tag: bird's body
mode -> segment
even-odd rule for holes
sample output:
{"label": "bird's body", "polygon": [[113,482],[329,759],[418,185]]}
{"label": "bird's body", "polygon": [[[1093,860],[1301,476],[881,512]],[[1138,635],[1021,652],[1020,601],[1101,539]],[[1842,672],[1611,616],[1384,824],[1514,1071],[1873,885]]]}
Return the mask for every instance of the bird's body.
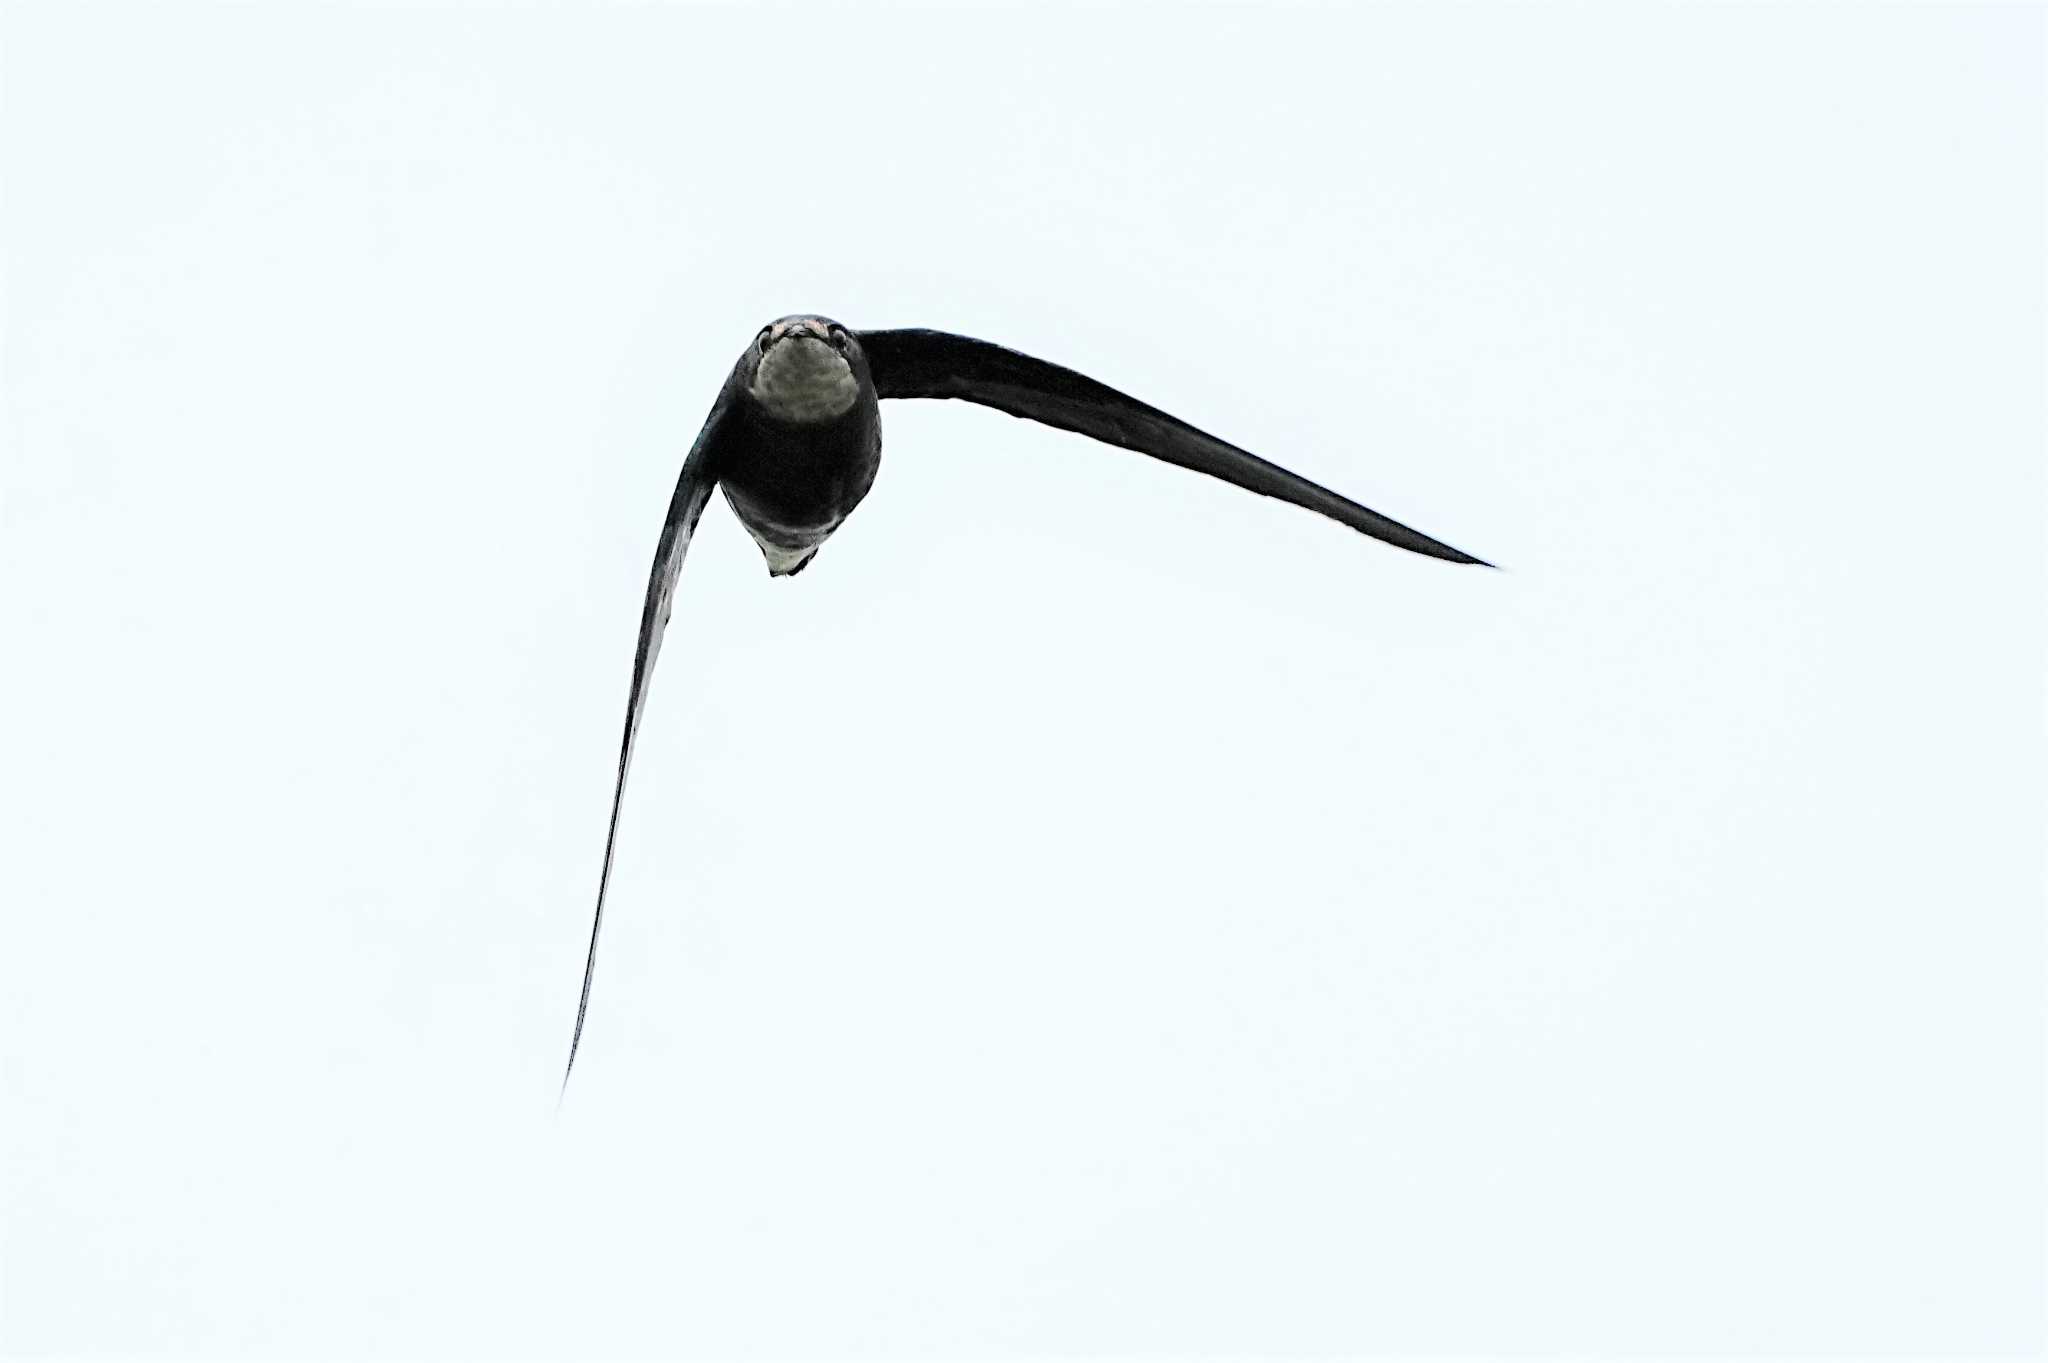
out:
{"label": "bird's body", "polygon": [[626,776],[684,554],[713,487],[722,487],[735,514],[759,546],[772,576],[787,577],[802,571],[869,492],[880,464],[880,399],[951,398],[975,402],[1154,457],[1323,514],[1365,534],[1417,553],[1461,563],[1483,562],[1073,371],[973,338],[926,330],[854,332],[827,318],[791,315],[762,329],[734,367],[686,460],[663,526],[643,608],[604,860],[569,1063],[572,1069],[587,1009]]}
{"label": "bird's body", "polygon": [[817,319],[785,319],[737,365],[721,399],[732,409],[719,428],[715,457],[720,486],[738,518],[762,549],[773,576],[790,576],[801,570],[871,489],[879,464],[881,440],[879,405],[863,358],[837,347],[826,324]]}

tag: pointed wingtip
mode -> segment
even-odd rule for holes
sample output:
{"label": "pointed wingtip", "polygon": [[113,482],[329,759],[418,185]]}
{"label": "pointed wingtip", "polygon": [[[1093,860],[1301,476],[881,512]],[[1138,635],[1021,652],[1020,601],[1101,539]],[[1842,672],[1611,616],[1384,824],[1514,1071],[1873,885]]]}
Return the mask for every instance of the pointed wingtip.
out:
{"label": "pointed wingtip", "polygon": [[[1434,558],[1462,566],[1475,566],[1500,571],[1499,565],[1493,563],[1438,541],[1431,541],[1429,547],[1419,549],[1418,551]],[[1400,547],[1415,547],[1401,543]]]}
{"label": "pointed wingtip", "polygon": [[[588,1006],[589,970],[587,966],[583,997],[580,1001],[571,1044],[557,1096],[557,1112],[562,1108],[580,1046],[580,1041]],[[593,938],[593,961],[595,943]]]}

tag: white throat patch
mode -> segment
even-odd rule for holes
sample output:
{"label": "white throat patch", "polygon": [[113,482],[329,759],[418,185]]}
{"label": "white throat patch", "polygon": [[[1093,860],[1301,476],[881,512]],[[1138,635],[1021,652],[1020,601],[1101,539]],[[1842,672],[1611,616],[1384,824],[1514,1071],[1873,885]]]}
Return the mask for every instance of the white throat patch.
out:
{"label": "white throat patch", "polygon": [[837,417],[853,405],[860,389],[847,360],[827,343],[807,337],[791,337],[775,343],[760,360],[751,389],[753,396],[776,418],[792,422],[815,422]]}

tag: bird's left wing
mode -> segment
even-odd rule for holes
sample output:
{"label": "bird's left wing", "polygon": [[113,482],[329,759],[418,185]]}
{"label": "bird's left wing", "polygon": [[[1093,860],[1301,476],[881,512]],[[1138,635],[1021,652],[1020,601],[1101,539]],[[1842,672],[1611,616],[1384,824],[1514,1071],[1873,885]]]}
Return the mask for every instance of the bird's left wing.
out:
{"label": "bird's left wing", "polygon": [[730,408],[726,396],[721,394],[685,461],[661,531],[644,601],[596,905],[572,1042],[563,1080],[564,1091],[576,1057],[588,1005],[625,784],[651,676],[671,612],[678,575],[693,533],[717,480],[714,465],[719,432]]}
{"label": "bird's left wing", "polygon": [[1484,565],[1485,561],[1383,515],[1078,372],[983,340],[927,329],[860,331],[879,399],[958,399],[983,405],[1129,449],[1319,513],[1370,536],[1409,551],[1457,563]]}

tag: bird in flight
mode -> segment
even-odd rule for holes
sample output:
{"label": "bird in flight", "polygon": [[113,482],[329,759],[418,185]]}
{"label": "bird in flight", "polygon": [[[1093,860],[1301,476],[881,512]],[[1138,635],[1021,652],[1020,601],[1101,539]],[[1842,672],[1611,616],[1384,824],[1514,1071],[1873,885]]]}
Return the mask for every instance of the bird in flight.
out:
{"label": "bird in flight", "polygon": [[735,364],[686,458],[660,534],[642,612],[593,925],[563,1089],[571,1073],[585,1022],[628,767],[685,552],[714,487],[720,487],[737,518],[757,543],[772,577],[800,574],[866,495],[877,473],[881,448],[880,399],[955,399],[983,405],[1159,459],[1316,512],[1391,545],[1454,563],[1492,566],[1076,372],[985,341],[928,329],[856,331],[820,316],[788,316],[761,329]]}

